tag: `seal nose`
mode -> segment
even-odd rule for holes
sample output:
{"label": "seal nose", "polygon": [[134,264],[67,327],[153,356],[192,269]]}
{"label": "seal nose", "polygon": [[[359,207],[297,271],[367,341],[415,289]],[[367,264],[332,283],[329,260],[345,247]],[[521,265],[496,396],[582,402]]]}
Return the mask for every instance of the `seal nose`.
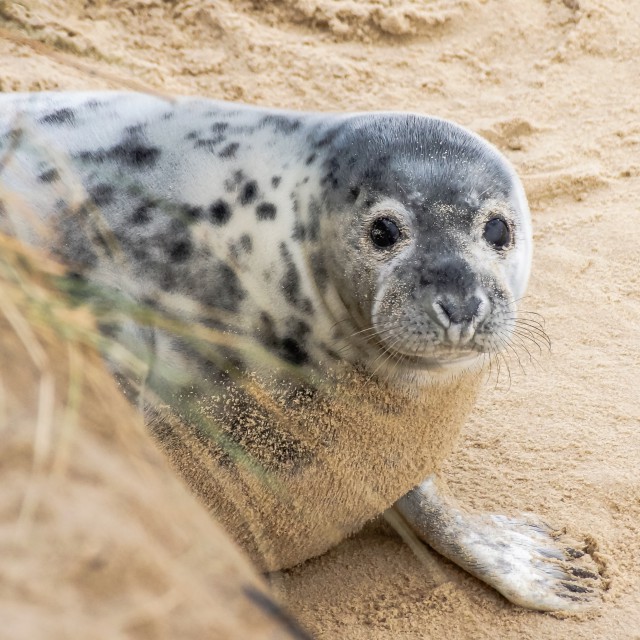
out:
{"label": "seal nose", "polygon": [[437,304],[446,317],[450,324],[467,324],[472,321],[479,309],[481,302],[480,297],[472,296],[465,300],[452,300],[451,298],[444,300],[440,300]]}
{"label": "seal nose", "polygon": [[476,294],[466,297],[450,296],[444,296],[433,303],[433,307],[438,321],[445,330],[448,341],[453,344],[466,343],[471,339],[479,322],[486,316],[488,303],[481,295]]}

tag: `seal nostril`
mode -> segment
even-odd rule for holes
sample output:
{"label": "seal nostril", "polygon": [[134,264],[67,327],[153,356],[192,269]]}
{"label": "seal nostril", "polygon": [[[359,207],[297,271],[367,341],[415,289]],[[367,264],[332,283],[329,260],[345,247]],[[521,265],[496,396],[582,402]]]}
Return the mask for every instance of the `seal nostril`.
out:
{"label": "seal nostril", "polygon": [[451,326],[451,322],[449,314],[442,301],[433,302],[433,306],[437,319],[444,328],[447,329]]}
{"label": "seal nostril", "polygon": [[478,313],[481,303],[481,299],[475,296],[473,296],[467,300],[466,306],[467,312],[469,315],[469,320],[473,319]]}
{"label": "seal nostril", "polygon": [[456,316],[456,311],[454,306],[449,302],[442,302],[442,301],[437,304],[446,316],[449,321],[454,323],[457,321],[451,316]]}
{"label": "seal nostril", "polygon": [[480,297],[472,296],[464,301],[443,300],[439,301],[437,305],[445,316],[450,324],[466,324],[471,322],[478,313],[481,303]]}

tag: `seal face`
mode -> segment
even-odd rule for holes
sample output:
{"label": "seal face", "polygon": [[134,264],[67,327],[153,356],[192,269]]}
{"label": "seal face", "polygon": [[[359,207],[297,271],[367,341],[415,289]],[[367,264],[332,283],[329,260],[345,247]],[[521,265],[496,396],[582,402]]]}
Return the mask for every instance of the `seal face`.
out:
{"label": "seal face", "polygon": [[344,125],[332,143],[326,167],[324,198],[325,212],[321,220],[322,243],[330,255],[327,261],[356,331],[353,336],[364,352],[368,367],[395,377],[475,362],[480,354],[490,354],[505,346],[515,321],[515,303],[525,290],[530,268],[531,246],[529,212],[520,183],[503,157],[480,138],[447,121],[411,115],[384,114],[354,117]]}

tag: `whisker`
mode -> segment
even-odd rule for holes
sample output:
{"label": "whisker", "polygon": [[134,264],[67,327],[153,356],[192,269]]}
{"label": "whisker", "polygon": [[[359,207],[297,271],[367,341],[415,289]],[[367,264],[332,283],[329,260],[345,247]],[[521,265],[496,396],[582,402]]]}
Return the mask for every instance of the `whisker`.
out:
{"label": "whisker", "polygon": [[544,321],[537,318],[528,316],[523,317],[524,313],[513,311],[505,315],[505,318],[512,320],[520,320],[526,322],[544,329],[545,323]]}
{"label": "whisker", "polygon": [[499,352],[497,349],[495,352],[497,373],[495,389],[497,389],[499,383],[501,371],[501,367],[500,363]]}
{"label": "whisker", "polygon": [[522,372],[526,375],[526,372],[522,363],[520,359],[519,355],[513,345],[509,341],[504,338],[500,338],[505,347],[511,351],[514,355]]}
{"label": "whisker", "polygon": [[546,324],[546,320],[544,316],[540,313],[528,310],[519,309],[518,312],[520,315],[533,316],[539,319],[539,320],[543,325]]}
{"label": "whisker", "polygon": [[[518,328],[514,328],[512,331],[513,334],[518,336],[536,345],[541,356],[542,354],[542,346],[539,340],[536,336],[536,334],[531,332],[531,331]],[[551,345],[547,341],[543,341],[547,351],[551,352]]]}
{"label": "whisker", "polygon": [[514,327],[514,331],[516,329],[522,332],[527,333],[532,336],[535,336],[544,342],[548,350],[551,350],[551,341],[549,337],[545,332],[538,329],[522,323],[516,323]]}
{"label": "whisker", "polygon": [[[512,332],[510,338],[517,340],[518,346],[524,350],[528,355],[530,362],[535,365],[539,365],[538,361],[533,355],[527,347],[523,339],[518,333]],[[536,343],[536,345],[541,352],[540,345]],[[507,338],[507,336],[503,336],[501,337]]]}
{"label": "whisker", "polygon": [[544,341],[547,345],[550,350],[551,347],[551,342],[550,338],[546,332],[538,325],[532,322],[527,321],[519,318],[506,318],[509,320],[513,320],[514,326],[530,333],[535,334]]}
{"label": "whisker", "polygon": [[393,347],[401,341],[403,336],[398,336],[392,343],[387,346],[377,358],[373,361],[372,366],[375,365],[378,360],[383,357],[382,362],[375,369],[370,376],[367,381],[367,382],[371,381],[379,369],[384,365],[385,361],[384,357],[392,353]]}
{"label": "whisker", "polygon": [[510,390],[512,382],[511,372],[510,370],[509,363],[504,354],[504,352],[498,352],[498,355],[502,357],[503,360],[507,370],[508,378],[508,383],[507,392]]}

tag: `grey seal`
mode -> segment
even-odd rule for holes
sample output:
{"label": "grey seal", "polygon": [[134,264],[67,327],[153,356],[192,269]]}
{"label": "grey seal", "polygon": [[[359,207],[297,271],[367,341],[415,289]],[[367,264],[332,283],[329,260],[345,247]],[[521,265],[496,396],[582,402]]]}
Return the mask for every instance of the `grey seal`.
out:
{"label": "grey seal", "polygon": [[602,589],[598,568],[585,543],[572,543],[535,520],[470,514],[453,502],[437,473],[481,391],[483,371],[518,335],[535,340],[544,333],[533,321],[519,319],[516,308],[529,279],[532,250],[530,216],[523,187],[507,159],[482,138],[447,120],[410,113],[326,114],[289,112],[195,98],[165,98],[129,93],[3,95],[0,101],[2,148],[2,230],[45,248],[69,267],[69,292],[93,304],[105,335],[132,357],[105,354],[130,397],[144,405],[150,429],[190,486],[265,571],[288,567],[323,552],[390,507],[426,543],[518,604],[539,609],[569,609],[590,602]]}

